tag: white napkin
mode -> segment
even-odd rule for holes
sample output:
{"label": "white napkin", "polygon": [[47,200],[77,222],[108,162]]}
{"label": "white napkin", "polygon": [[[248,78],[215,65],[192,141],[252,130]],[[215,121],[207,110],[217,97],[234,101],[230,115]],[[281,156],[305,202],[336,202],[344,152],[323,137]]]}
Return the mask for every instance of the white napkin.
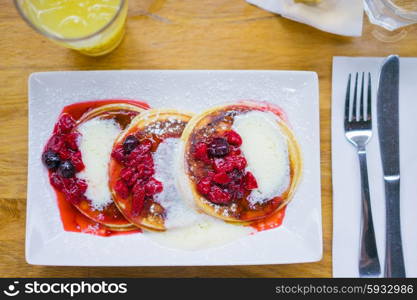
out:
{"label": "white napkin", "polygon": [[[355,149],[345,138],[343,125],[344,103],[348,74],[357,71],[371,72],[373,83],[373,136],[367,148],[368,154],[368,168],[371,202],[378,249],[382,272],[384,268],[385,252],[385,198],[377,130],[376,105],[376,97],[380,66],[385,58],[360,58],[334,57],[333,62],[332,105],[332,168],[333,190],[333,277],[359,277],[358,268],[360,237],[361,203],[359,164]],[[416,99],[417,89],[415,82],[417,75],[417,58],[400,58],[400,97],[399,101],[400,129],[401,212],[402,237],[407,277],[417,277],[417,197],[417,148],[416,129],[417,103]]]}
{"label": "white napkin", "polygon": [[310,25],[324,31],[340,35],[349,36],[361,36],[362,32],[363,16],[363,0],[323,0],[318,4],[310,5],[302,3],[296,3],[292,0],[245,0],[248,2],[266,10],[282,15],[282,16],[292,20]]}

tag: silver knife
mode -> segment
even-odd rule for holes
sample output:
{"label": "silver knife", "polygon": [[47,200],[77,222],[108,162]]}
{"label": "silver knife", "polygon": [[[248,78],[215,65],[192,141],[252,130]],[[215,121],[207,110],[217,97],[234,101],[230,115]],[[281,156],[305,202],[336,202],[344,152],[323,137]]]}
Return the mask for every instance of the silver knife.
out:
{"label": "silver knife", "polygon": [[406,277],[405,271],[401,236],[400,213],[400,167],[399,144],[399,57],[395,55],[391,55],[385,61],[380,72],[379,85],[377,96],[377,115],[379,140],[383,171],[385,187],[386,213],[386,243],[385,266],[384,277]]}

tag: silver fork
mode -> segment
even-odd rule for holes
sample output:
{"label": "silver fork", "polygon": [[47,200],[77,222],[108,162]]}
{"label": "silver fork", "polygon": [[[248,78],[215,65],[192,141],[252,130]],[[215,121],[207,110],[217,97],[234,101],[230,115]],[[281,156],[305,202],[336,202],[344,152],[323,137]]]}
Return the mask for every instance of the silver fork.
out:
{"label": "silver fork", "polygon": [[[349,75],[346,94],[344,123],[345,135],[348,141],[356,147],[359,159],[361,180],[362,215],[361,234],[360,256],[359,265],[359,274],[361,277],[372,276],[376,276],[380,274],[380,266],[377,249],[371,208],[367,167],[366,146],[372,136],[371,81],[370,73],[368,73],[367,102],[366,108],[364,105],[365,74],[362,72],[362,77],[360,91],[360,99],[358,99],[358,74],[356,72],[354,89],[353,102],[351,106],[352,99],[350,91],[351,89],[351,73]],[[352,110],[349,109],[352,105]]]}

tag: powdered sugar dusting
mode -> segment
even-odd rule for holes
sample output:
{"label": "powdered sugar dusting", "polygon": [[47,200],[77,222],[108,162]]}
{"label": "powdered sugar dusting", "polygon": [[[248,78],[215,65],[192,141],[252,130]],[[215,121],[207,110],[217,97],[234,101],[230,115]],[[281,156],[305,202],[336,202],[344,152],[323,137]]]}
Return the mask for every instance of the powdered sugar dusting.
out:
{"label": "powdered sugar dusting", "polygon": [[157,121],[153,123],[152,123],[146,127],[146,132],[157,135],[162,135],[168,133],[172,133],[174,134],[182,131],[185,126],[184,122],[174,117],[170,117],[166,120],[162,121]]}

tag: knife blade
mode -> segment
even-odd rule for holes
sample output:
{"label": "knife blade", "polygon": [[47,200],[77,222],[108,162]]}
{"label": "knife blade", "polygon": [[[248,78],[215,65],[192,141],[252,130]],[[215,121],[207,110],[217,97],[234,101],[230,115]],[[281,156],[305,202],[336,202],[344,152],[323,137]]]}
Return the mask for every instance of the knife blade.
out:
{"label": "knife blade", "polygon": [[405,272],[401,234],[400,211],[400,176],[399,131],[399,57],[395,55],[391,55],[385,61],[381,69],[377,97],[377,114],[378,132],[385,189],[386,211],[386,241],[385,266],[384,277],[405,277]]}

